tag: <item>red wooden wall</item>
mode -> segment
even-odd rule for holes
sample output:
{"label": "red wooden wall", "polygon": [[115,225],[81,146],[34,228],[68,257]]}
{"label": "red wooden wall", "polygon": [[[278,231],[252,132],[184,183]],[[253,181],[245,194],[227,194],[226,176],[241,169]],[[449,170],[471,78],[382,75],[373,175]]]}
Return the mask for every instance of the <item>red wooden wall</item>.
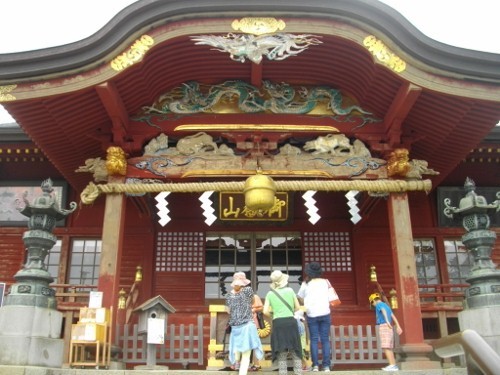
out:
{"label": "red wooden wall", "polygon": [[[376,265],[379,282],[387,293],[395,285],[388,225],[387,203],[384,198],[377,198],[372,210],[358,225],[353,225],[347,218],[346,200],[343,193],[319,193],[315,196],[322,219],[315,225],[309,223],[301,192],[293,195],[293,220],[286,226],[273,224],[269,225],[258,223],[235,225],[214,224],[211,228],[205,224],[197,194],[172,194],[169,199],[172,221],[163,229],[171,231],[216,231],[220,230],[263,231],[348,231],[352,233],[354,274],[346,279],[335,273],[325,275],[334,283],[344,302],[335,315],[338,324],[367,324],[371,322],[372,316],[365,298],[374,290],[369,281],[370,265]],[[140,286],[140,302],[152,297],[153,291],[161,294],[181,311],[185,309],[194,312],[208,312],[204,298],[204,273],[159,273],[155,279],[153,267],[156,230],[160,228],[157,223],[156,210],[153,203],[142,203],[142,210],[132,199],[128,199],[120,285],[128,292],[133,282],[137,265],[143,266],[143,280]],[[433,237],[439,244],[445,238],[460,238],[464,231],[460,228],[437,228],[435,194],[426,195],[421,193],[409,193],[412,225],[415,237]],[[100,197],[92,206],[81,206],[68,218],[68,227],[56,228],[55,234],[63,240],[63,247],[69,247],[69,240],[73,237],[101,237],[105,197]],[[13,228],[1,227],[0,232],[0,248],[3,260],[0,264],[0,281],[14,282],[13,275],[20,269],[24,259],[24,246],[22,242],[22,233],[27,228]],[[500,260],[500,245],[498,240],[492,257],[497,264]],[[74,193],[70,200],[80,200]],[[150,211],[143,209],[149,205]]]}

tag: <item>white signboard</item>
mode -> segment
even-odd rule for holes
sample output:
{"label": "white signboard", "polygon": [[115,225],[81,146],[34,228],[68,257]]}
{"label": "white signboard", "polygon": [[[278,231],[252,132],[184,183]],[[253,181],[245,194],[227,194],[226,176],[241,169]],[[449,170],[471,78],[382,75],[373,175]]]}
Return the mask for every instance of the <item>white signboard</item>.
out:
{"label": "white signboard", "polygon": [[148,318],[147,335],[147,344],[164,344],[165,319]]}
{"label": "white signboard", "polygon": [[103,292],[96,291],[92,291],[90,292],[89,301],[89,308],[102,308]]}

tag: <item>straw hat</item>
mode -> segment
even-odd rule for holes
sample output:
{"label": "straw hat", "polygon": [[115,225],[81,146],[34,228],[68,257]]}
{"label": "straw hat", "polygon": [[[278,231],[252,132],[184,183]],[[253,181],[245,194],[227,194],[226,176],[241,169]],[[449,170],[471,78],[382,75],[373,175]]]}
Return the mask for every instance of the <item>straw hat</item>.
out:
{"label": "straw hat", "polygon": [[279,270],[276,270],[271,273],[270,277],[271,281],[271,285],[270,285],[272,289],[279,289],[285,287],[288,283],[288,281],[289,275],[283,273]]}

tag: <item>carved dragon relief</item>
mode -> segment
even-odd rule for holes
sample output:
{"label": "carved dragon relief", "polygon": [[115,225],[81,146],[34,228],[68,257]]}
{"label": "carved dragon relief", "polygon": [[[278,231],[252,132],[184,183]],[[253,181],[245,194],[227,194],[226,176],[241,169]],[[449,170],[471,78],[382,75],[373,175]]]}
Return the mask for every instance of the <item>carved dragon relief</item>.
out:
{"label": "carved dragon relief", "polygon": [[[157,178],[217,177],[244,176],[253,175],[258,168],[262,169],[263,173],[275,176],[341,179],[363,179],[374,180],[396,178],[411,180],[421,180],[423,175],[436,175],[440,173],[428,168],[428,163],[423,160],[410,160],[406,149],[397,149],[392,152],[387,160],[372,157],[370,150],[358,139],[351,140],[345,134],[330,134],[306,141],[301,148],[288,142],[279,147],[269,149],[267,154],[258,154],[262,157],[249,157],[248,150],[233,148],[222,142],[216,143],[212,136],[202,131],[178,140],[174,146],[169,145],[168,135],[161,134],[149,142],[144,148],[143,157],[134,157],[127,160],[126,175],[128,179],[148,181]],[[76,172],[92,172],[96,182],[106,181],[110,172],[109,163],[115,159],[111,155],[115,148],[109,148],[107,161],[96,158],[86,160],[85,166],[79,167]],[[124,167],[120,161],[120,174],[124,172]]]}
{"label": "carved dragon relief", "polygon": [[264,56],[271,60],[279,61],[298,54],[306,50],[310,46],[323,43],[315,35],[305,34],[296,35],[288,33],[278,33],[258,35],[230,33],[224,36],[212,35],[199,35],[190,37],[195,43],[195,45],[206,45],[211,46],[213,50],[229,53],[230,59],[234,61],[245,62],[247,59],[256,64],[260,64]]}
{"label": "carved dragon relief", "polygon": [[306,87],[302,86],[295,87],[287,83],[275,83],[268,81],[263,82],[262,89],[242,81],[235,80],[213,85],[204,85],[193,81],[184,83],[159,97],[151,106],[142,107],[142,113],[134,117],[134,121],[150,123],[152,117],[159,117],[163,119],[171,119],[179,116],[203,113],[262,113],[328,116],[336,121],[353,123],[359,128],[366,124],[380,122],[381,120],[372,116],[372,114],[354,103],[352,99],[343,96],[341,91],[327,86]]}

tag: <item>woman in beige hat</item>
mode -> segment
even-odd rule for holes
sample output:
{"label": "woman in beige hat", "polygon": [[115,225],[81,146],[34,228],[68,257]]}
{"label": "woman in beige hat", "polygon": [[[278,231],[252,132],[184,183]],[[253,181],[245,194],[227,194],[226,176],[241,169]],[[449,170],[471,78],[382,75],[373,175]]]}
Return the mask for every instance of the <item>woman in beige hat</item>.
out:
{"label": "woman in beige hat", "polygon": [[272,317],[273,327],[271,335],[272,361],[278,359],[279,375],[287,375],[287,357],[290,352],[293,359],[293,368],[296,375],[302,374],[302,351],[301,340],[297,324],[293,314],[301,308],[293,289],[287,286],[289,276],[276,269],[271,274],[271,291],[267,293],[264,305],[264,315]]}
{"label": "woman in beige hat", "polygon": [[254,301],[254,292],[244,272],[236,272],[233,276],[233,280],[231,286],[234,288],[226,296],[226,304],[229,310],[229,324],[231,328],[229,347],[229,360],[234,365],[234,369],[239,371],[239,375],[246,375],[250,364],[250,356],[253,350],[255,356],[259,359],[263,358],[263,351],[261,341],[253,318],[252,305]]}

